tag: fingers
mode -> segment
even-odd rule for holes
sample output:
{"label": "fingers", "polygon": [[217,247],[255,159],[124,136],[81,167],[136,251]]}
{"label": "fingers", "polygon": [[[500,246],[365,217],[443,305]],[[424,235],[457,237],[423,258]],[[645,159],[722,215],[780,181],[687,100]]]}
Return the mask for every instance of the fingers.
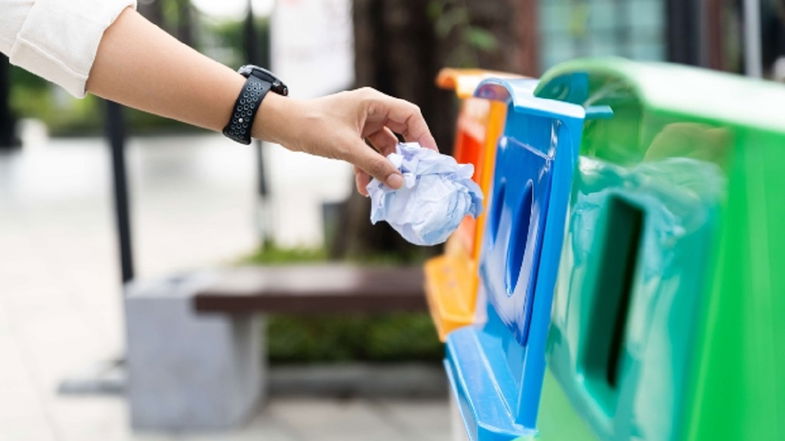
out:
{"label": "fingers", "polygon": [[438,150],[436,143],[423,117],[419,107],[406,101],[390,97],[386,97],[389,108],[386,125],[394,131],[400,133],[406,141],[413,142],[417,142],[424,147],[434,150]]}
{"label": "fingers", "polygon": [[[347,160],[365,172],[394,189],[400,188],[403,183],[403,178],[400,173],[387,158],[369,147],[363,142],[358,140],[349,153]],[[364,177],[358,176],[356,182],[359,187],[364,181]]]}
{"label": "fingers", "polygon": [[[387,127],[382,127],[381,129],[373,133],[366,138],[379,153],[385,157],[391,153],[395,153],[398,140],[394,133]],[[355,182],[358,192],[364,196],[368,197],[367,186],[371,180],[371,176],[361,168],[355,167]]]}
{"label": "fingers", "polygon": [[391,97],[376,91],[372,92],[371,106],[369,109],[369,119],[382,119],[382,124],[388,127],[393,131],[402,135],[406,141],[413,142],[417,142],[424,147],[438,151],[436,143],[423,117],[419,107],[414,104],[404,100]]}
{"label": "fingers", "polygon": [[[395,151],[398,141],[396,133],[400,133],[406,141],[417,142],[426,148],[438,151],[435,141],[418,107],[404,100],[391,97],[369,88],[362,88],[339,96],[344,102],[362,113],[354,115],[359,123],[355,128],[354,136],[361,135],[352,139],[346,138],[338,144],[335,157],[351,162],[355,167],[355,183],[359,193],[367,196],[367,186],[372,176],[391,188],[398,189],[403,185],[403,176],[385,156]],[[365,143],[366,139],[375,148],[370,148]]]}
{"label": "fingers", "polygon": [[375,149],[385,156],[395,152],[398,143],[398,139],[392,131],[386,127],[382,127],[381,129],[367,136],[367,140],[372,144]]}
{"label": "fingers", "polygon": [[369,195],[367,190],[367,186],[371,180],[370,175],[361,169],[355,166],[355,182],[357,190],[362,196],[368,197]]}

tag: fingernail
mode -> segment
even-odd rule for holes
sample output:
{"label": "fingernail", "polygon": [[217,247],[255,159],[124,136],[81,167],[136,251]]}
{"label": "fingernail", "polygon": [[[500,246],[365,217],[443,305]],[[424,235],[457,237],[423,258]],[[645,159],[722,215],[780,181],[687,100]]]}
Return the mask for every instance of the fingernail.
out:
{"label": "fingernail", "polygon": [[400,188],[403,184],[403,178],[400,174],[394,173],[387,177],[386,182],[385,182],[387,186],[392,188],[395,189]]}

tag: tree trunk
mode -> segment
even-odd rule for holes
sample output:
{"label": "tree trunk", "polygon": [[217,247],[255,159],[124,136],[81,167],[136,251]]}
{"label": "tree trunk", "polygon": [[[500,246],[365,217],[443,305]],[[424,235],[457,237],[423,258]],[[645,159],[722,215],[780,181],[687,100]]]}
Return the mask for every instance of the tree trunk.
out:
{"label": "tree trunk", "polygon": [[[494,1],[480,0],[455,1],[465,7],[468,13],[469,19],[466,25],[487,30],[494,38],[496,42],[495,47],[485,50],[475,50],[477,60],[476,65],[468,66],[502,71],[519,73],[529,75],[538,75],[537,0],[498,0]],[[447,38],[442,41],[445,51],[455,50],[455,38]],[[452,3],[448,0],[440,0],[444,2]]]}
{"label": "tree trunk", "polygon": [[[459,29],[440,38],[437,33],[435,23],[438,17],[429,17],[429,5],[434,2],[414,0],[354,0],[355,69],[357,86],[372,86],[385,93],[411,101],[419,105],[443,153],[451,153],[457,102],[452,92],[438,89],[433,83],[439,69],[445,65],[459,45],[465,43],[452,37]],[[343,232],[330,243],[330,255],[337,258],[384,254],[413,258],[434,253],[435,249],[419,249],[407,243],[385,223],[372,226],[369,221],[370,201],[355,193],[346,202],[341,214]],[[438,0],[445,4],[445,8],[466,7],[470,21],[463,26],[477,26],[489,31],[498,43],[494,51],[477,51],[476,63],[485,68],[518,71],[520,62],[518,36],[512,9],[517,0],[494,2],[483,0],[467,0],[461,3],[450,0]]]}

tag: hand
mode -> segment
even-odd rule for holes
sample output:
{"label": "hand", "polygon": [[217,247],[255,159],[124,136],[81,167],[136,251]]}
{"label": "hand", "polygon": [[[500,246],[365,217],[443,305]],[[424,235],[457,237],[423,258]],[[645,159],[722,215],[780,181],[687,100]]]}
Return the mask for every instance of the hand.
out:
{"label": "hand", "polygon": [[344,160],[355,165],[355,180],[358,192],[367,196],[366,187],[372,175],[392,188],[400,188],[403,183],[403,177],[385,156],[395,151],[398,140],[394,133],[400,134],[407,141],[420,143],[424,148],[439,150],[418,107],[404,100],[394,98],[370,88],[362,88],[309,100],[299,100],[268,94],[263,102],[254,125],[254,137],[282,144],[288,149],[325,157]]}

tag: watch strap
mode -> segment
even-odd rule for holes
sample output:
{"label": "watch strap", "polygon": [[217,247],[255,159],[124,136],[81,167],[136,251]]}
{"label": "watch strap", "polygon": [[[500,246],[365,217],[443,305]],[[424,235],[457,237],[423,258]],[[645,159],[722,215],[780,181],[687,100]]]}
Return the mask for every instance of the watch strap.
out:
{"label": "watch strap", "polygon": [[229,122],[223,130],[223,134],[233,140],[246,145],[251,144],[251,131],[256,114],[262,101],[271,88],[271,84],[252,75],[247,78],[242,90],[235,103]]}

